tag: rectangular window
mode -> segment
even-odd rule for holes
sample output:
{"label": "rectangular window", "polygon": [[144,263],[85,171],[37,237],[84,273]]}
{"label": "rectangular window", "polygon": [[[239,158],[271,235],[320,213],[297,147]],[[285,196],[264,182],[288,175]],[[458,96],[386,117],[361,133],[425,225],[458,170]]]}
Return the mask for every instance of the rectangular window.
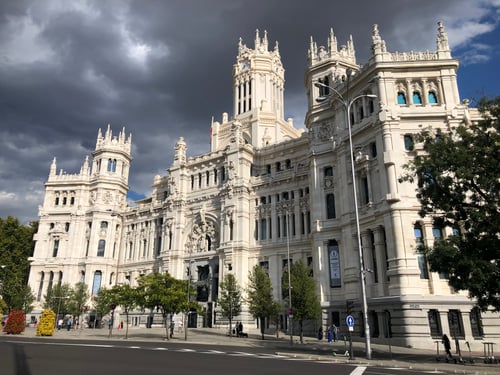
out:
{"label": "rectangular window", "polygon": [[405,134],[407,135],[404,135],[404,147],[406,151],[412,151],[414,148],[414,143],[413,136],[409,134]]}
{"label": "rectangular window", "polygon": [[54,241],[53,252],[52,256],[55,257],[56,257],[58,253],[59,243],[59,239],[55,239]]}
{"label": "rectangular window", "polygon": [[463,325],[462,316],[460,310],[454,309],[448,311],[448,321],[452,337],[457,338],[463,339],[465,338],[464,333],[464,329]]}
{"label": "rectangular window", "polygon": [[326,216],[327,214],[327,219],[332,219],[336,218],[335,202],[335,198],[333,193],[330,193],[326,195],[326,211],[327,209]]}
{"label": "rectangular window", "polygon": [[267,238],[267,223],[266,219],[261,219],[261,234],[260,236],[261,240],[266,240]]}
{"label": "rectangular window", "polygon": [[442,331],[440,322],[440,318],[439,311],[437,310],[432,309],[428,311],[428,320],[431,336],[432,338],[439,339],[442,337]]}
{"label": "rectangular window", "polygon": [[362,196],[363,204],[368,204],[370,203],[369,188],[368,179],[365,175],[365,177],[362,177],[361,182]]}
{"label": "rectangular window", "polygon": [[100,241],[99,239],[97,254],[98,257],[104,257],[105,249],[105,240],[101,239]]}
{"label": "rectangular window", "polygon": [[288,237],[289,228],[288,225],[287,216],[285,215],[284,214],[282,218],[283,226],[283,237]]}
{"label": "rectangular window", "polygon": [[156,255],[159,256],[161,252],[162,238],[163,237],[159,236],[157,237],[156,246]]}
{"label": "rectangular window", "polygon": [[268,218],[269,232],[269,239],[272,239],[272,219],[270,218]]}
{"label": "rectangular window", "polygon": [[474,307],[470,312],[470,321],[471,329],[473,337],[478,338],[480,338],[484,336],[484,332],[483,331],[481,313],[479,309],[480,308]]}
{"label": "rectangular window", "polygon": [[420,225],[416,225],[414,228],[414,234],[416,243],[417,259],[418,264],[420,272],[420,279],[429,279],[429,274],[427,261],[424,249],[423,231]]}
{"label": "rectangular window", "polygon": [[267,274],[269,271],[269,261],[260,261],[259,264],[260,267],[266,271]]}

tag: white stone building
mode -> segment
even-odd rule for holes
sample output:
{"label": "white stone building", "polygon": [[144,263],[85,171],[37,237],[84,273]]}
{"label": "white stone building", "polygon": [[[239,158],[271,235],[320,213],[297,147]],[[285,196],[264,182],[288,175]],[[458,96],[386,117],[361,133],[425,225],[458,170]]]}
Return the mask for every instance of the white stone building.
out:
{"label": "white stone building", "polygon": [[[199,300],[206,308],[204,316],[191,315],[190,326],[212,326],[218,322],[216,303],[218,284],[230,271],[245,288],[249,271],[257,263],[269,270],[276,299],[283,301],[282,329],[287,329],[286,306],[281,294],[281,276],[287,265],[288,252],[292,261],[302,259],[311,266],[323,310],[323,324],[335,323],[344,330],[347,304],[352,305],[356,336],[364,335],[360,275],[365,274],[368,319],[372,341],[427,348],[444,333],[454,334],[481,350],[481,340],[498,341],[500,330],[496,314],[480,314],[465,294],[452,291],[443,277],[429,271],[424,254],[419,252],[419,245],[450,234],[450,229],[436,227],[430,218],[420,219],[414,185],[397,182],[403,167],[419,150],[412,137],[424,127],[447,128],[478,117],[478,112],[460,101],[456,78],[458,61],[452,58],[444,28],[439,23],[436,51],[389,53],[376,25],[373,29],[371,58],[363,65],[357,63],[352,39],[340,46],[331,30],[326,45],[318,47],[311,37],[305,81],[308,101],[305,132],[296,128],[291,119],[284,119],[284,71],[278,47],[269,48],[266,32],[261,38],[257,30],[253,49],[239,41],[237,60],[233,67],[233,116],[224,113],[220,122],[211,122],[211,152],[190,158],[186,156],[187,145],[182,137],[175,146],[175,157],[165,176],[155,176],[151,196],[128,207],[126,200],[131,153],[131,139],[124,130],[114,137],[109,127],[103,135],[99,130],[91,167],[87,158],[78,174],[57,173],[55,158],[51,166],[44,201],[40,209],[40,221],[29,281],[40,307],[51,284],[86,282],[92,294],[118,283],[136,283],[136,277],[153,272],[168,272],[176,278],[187,279],[187,268],[191,268]],[[360,231],[365,272],[360,272],[352,175],[357,187]],[[351,167],[348,121],[351,125],[355,171]],[[310,332],[316,331],[320,321],[309,323]],[[241,318],[250,324],[251,318],[245,312]],[[316,100],[326,95],[329,100]]]}

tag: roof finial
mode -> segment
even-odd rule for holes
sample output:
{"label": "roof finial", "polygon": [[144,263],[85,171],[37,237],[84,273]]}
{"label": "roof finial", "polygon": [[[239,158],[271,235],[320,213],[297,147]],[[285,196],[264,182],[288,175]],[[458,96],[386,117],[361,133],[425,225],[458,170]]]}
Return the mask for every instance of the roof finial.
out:
{"label": "roof finial", "polygon": [[440,51],[448,51],[450,50],[449,46],[447,33],[445,31],[442,21],[438,21],[438,33],[436,43],[437,41],[437,50]]}

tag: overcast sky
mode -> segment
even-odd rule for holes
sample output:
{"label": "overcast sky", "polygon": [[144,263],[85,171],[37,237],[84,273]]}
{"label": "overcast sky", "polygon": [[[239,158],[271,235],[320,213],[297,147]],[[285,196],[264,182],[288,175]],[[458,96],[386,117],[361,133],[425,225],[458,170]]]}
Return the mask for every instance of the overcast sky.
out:
{"label": "overcast sky", "polygon": [[372,26],[376,22],[389,52],[436,50],[437,21],[442,20],[448,33],[453,56],[460,59],[459,84],[462,98],[478,99],[484,95],[500,95],[500,32],[499,28],[500,0],[377,0],[280,0],[129,0],[0,0],[0,217],[15,216],[23,223],[37,219],[38,207],[43,202],[44,186],[52,159],[56,156],[58,168],[70,173],[78,173],[85,157],[94,150],[98,130],[110,124],[115,135],[124,126],[133,139],[133,159],[130,176],[130,186],[134,196],[149,195],[154,174],[164,175],[172,160],[174,144],[181,135],[186,139],[189,156],[209,151],[209,129],[212,116],[219,122],[224,111],[232,115],[232,91],[231,76],[239,38],[252,49],[256,29],[267,30],[270,47],[278,40],[286,77],[285,118],[292,117],[297,127],[303,127],[306,99],[303,79],[310,36],[320,45],[325,45],[330,28],[334,29],[340,46],[352,33],[358,64],[365,64],[370,52]]}

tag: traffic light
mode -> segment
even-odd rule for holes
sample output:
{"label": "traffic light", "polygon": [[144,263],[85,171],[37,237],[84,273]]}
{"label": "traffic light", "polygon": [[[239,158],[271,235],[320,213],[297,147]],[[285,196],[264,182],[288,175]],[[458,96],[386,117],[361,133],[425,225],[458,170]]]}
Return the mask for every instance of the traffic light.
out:
{"label": "traffic light", "polygon": [[346,310],[348,315],[352,314],[352,313],[354,309],[354,301],[350,300],[346,300]]}

